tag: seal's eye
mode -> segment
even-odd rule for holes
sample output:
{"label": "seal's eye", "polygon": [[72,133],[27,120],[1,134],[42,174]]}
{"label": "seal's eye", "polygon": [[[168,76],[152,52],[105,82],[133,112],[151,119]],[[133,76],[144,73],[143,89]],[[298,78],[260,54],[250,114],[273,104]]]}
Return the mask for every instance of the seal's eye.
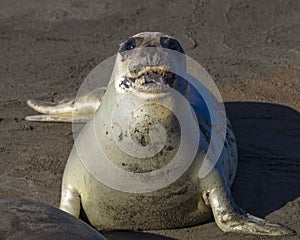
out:
{"label": "seal's eye", "polygon": [[125,43],[125,49],[127,50],[131,50],[135,48],[136,47],[136,43],[133,41],[127,41],[129,42]]}
{"label": "seal's eye", "polygon": [[175,51],[179,51],[181,49],[179,44],[176,40],[172,39],[170,39],[167,46],[168,48]]}
{"label": "seal's eye", "polygon": [[129,38],[126,42],[122,44],[120,49],[119,50],[120,53],[126,52],[132,50],[137,47],[141,44],[141,40],[138,38]]}
{"label": "seal's eye", "polygon": [[184,52],[181,46],[178,41],[172,38],[166,37],[162,37],[161,40],[161,44],[163,48],[167,48],[173,50],[173,51],[177,51],[181,53],[185,53]]}

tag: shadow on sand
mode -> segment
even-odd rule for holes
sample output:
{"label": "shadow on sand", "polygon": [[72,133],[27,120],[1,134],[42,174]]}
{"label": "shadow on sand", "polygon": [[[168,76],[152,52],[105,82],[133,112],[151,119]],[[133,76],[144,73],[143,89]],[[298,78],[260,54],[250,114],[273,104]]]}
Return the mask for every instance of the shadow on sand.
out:
{"label": "shadow on sand", "polygon": [[156,234],[151,233],[139,232],[120,231],[116,231],[114,232],[100,232],[109,240],[118,240],[122,239],[138,240],[177,240],[174,238],[172,238]]}
{"label": "shadow on sand", "polygon": [[300,196],[300,113],[290,107],[274,104],[250,102],[232,102],[225,104],[228,118],[231,120],[238,143],[239,163],[236,178],[232,187],[234,198],[241,207],[254,214],[263,217],[272,212],[282,207],[289,202]]}

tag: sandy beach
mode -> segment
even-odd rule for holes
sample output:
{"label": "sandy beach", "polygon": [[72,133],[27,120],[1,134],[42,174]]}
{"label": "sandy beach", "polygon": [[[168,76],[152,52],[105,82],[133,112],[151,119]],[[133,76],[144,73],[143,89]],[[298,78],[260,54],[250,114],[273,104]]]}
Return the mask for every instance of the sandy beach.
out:
{"label": "sandy beach", "polygon": [[[28,122],[23,118],[36,113],[26,105],[26,101],[33,98],[52,101],[67,94],[75,94],[87,75],[95,66],[116,53],[120,43],[136,33],[146,31],[160,31],[175,36],[181,43],[187,54],[202,65],[209,73],[216,83],[224,101],[228,117],[231,121],[238,141],[239,160],[238,171],[232,189],[233,196],[240,207],[257,216],[286,225],[298,233],[294,236],[275,238],[291,240],[300,239],[300,44],[300,1],[265,0],[261,1],[168,1],[97,1],[69,0],[53,2],[49,0],[37,1],[0,0],[0,7],[0,150],[0,196],[32,199],[58,207],[63,170],[73,144],[72,125],[65,123],[38,123]],[[143,232],[100,232],[110,240],[128,239],[157,240],[240,239],[275,239],[270,238],[221,232],[213,220],[205,224],[189,228]]]}

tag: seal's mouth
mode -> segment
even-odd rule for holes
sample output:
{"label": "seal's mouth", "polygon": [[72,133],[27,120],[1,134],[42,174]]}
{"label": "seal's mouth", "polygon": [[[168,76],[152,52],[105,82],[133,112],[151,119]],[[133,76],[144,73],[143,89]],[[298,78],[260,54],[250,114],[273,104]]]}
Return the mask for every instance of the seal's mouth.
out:
{"label": "seal's mouth", "polygon": [[134,71],[125,76],[123,81],[122,81],[120,85],[126,89],[137,90],[137,91],[148,92],[164,91],[171,87],[173,87],[174,82],[176,78],[176,74],[170,72],[165,69],[166,68],[160,67],[144,67],[138,71]]}

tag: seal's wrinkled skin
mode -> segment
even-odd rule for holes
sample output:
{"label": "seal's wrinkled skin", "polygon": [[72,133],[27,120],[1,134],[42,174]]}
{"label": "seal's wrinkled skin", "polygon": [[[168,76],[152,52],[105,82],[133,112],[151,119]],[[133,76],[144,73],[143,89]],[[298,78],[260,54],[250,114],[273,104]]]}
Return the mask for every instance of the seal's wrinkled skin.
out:
{"label": "seal's wrinkled skin", "polygon": [[[201,143],[198,152],[193,162],[185,173],[177,180],[168,186],[159,190],[139,193],[120,191],[109,187],[96,179],[84,165],[75,147],[71,152],[64,172],[60,208],[78,218],[82,207],[90,223],[98,229],[112,229],[141,230],[185,227],[205,222],[213,216],[219,228],[226,232],[237,232],[262,235],[282,235],[294,233],[289,229],[278,224],[274,224],[251,215],[239,208],[235,203],[231,195],[230,188],[235,175],[237,164],[237,152],[235,138],[228,120],[227,123],[227,132],[223,151],[217,163],[207,176],[201,179],[198,176],[201,160],[204,156]],[[166,143],[160,154],[143,160],[126,154],[115,143],[109,120],[112,118],[112,106],[125,94],[130,94],[132,103],[140,102],[145,103],[152,98],[158,99],[162,102],[171,100],[167,89],[175,89],[184,95],[188,100],[194,97],[191,88],[186,81],[170,71],[170,69],[184,68],[184,62],[172,61],[164,52],[159,50],[168,49],[182,53],[184,52],[178,41],[166,34],[155,32],[146,32],[135,35],[121,45],[115,63],[115,75],[114,84],[108,87],[103,97],[99,100],[94,93],[82,97],[77,101],[82,102],[75,112],[73,100],[56,103],[46,103],[31,100],[27,103],[36,110],[47,115],[31,116],[26,120],[37,121],[60,121],[65,122],[72,121],[72,114],[76,114],[75,121],[84,121],[88,119],[95,113],[93,122],[89,121],[80,135],[87,141],[80,141],[88,150],[91,128],[96,128],[96,134],[111,161],[120,168],[131,172],[142,173],[159,169],[171,161],[179,146],[181,130],[175,115],[162,106],[148,104],[139,112],[135,112],[128,133],[135,143],[146,146],[152,143],[149,137],[149,126],[159,122],[164,128],[166,132]],[[209,120],[202,115],[199,106],[194,104],[201,136],[201,141],[209,142]],[[141,49],[147,47],[155,47],[156,51],[139,52],[131,51],[135,49]],[[122,142],[122,134],[118,138]],[[170,103],[174,105],[181,103]]]}

